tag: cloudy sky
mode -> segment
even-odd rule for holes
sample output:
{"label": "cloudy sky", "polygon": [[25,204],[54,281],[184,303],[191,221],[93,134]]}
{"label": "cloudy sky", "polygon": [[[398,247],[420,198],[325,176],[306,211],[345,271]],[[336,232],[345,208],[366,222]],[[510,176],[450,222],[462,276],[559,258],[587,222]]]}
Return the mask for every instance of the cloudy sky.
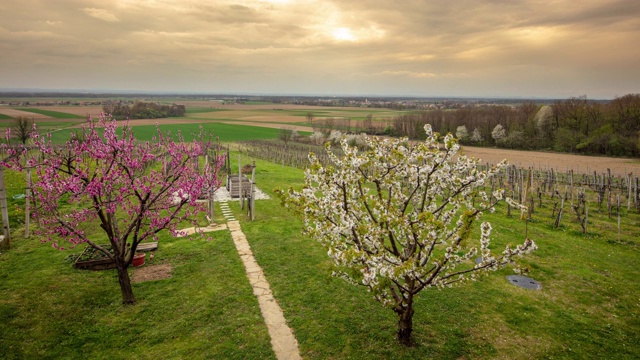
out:
{"label": "cloudy sky", "polygon": [[416,96],[563,97],[586,95],[590,98],[610,98],[640,91],[640,1],[590,0],[340,0],[330,1],[296,0],[0,0],[0,89],[18,88],[201,92],[224,93],[410,95]]}

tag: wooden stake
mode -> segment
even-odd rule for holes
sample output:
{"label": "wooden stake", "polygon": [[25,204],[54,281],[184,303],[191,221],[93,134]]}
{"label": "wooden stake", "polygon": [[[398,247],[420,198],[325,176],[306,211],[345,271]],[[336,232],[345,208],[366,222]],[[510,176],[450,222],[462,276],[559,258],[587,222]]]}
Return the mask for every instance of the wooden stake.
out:
{"label": "wooden stake", "polygon": [[621,232],[621,225],[620,206],[620,196],[618,193],[617,198],[617,216],[618,234],[618,241],[620,240]]}
{"label": "wooden stake", "polygon": [[6,189],[4,177],[4,167],[0,166],[0,209],[2,214],[3,230],[4,240],[0,243],[3,249],[10,249],[10,227],[8,215],[8,210],[6,196]]}
{"label": "wooden stake", "polygon": [[588,206],[585,202],[585,210],[584,227],[584,234],[587,234],[588,220]]}
{"label": "wooden stake", "polygon": [[25,215],[25,238],[30,238],[30,204],[32,191],[31,190],[32,183],[31,168],[28,166],[26,176],[26,192]]}
{"label": "wooden stake", "polygon": [[632,187],[632,173],[629,173],[628,175],[628,179],[627,183],[628,187],[628,194],[627,198],[628,202],[627,207],[627,211],[630,211],[631,207],[631,203]]}
{"label": "wooden stake", "polygon": [[242,174],[241,157],[242,156],[238,155],[238,165],[239,173],[238,171],[239,177],[238,176],[239,184],[239,202],[240,200],[241,209],[244,209],[244,201],[242,185]]}

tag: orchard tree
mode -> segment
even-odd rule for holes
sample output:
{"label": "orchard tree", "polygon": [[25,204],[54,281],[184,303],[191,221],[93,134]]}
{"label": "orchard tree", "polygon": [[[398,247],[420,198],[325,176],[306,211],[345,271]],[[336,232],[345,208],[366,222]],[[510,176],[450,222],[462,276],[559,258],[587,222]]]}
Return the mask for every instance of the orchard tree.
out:
{"label": "orchard tree", "polygon": [[290,128],[281,128],[279,132],[279,139],[283,141],[285,144],[286,145],[292,139],[293,135],[293,130]]}
{"label": "orchard tree", "polygon": [[[223,161],[222,157],[207,165],[201,174],[194,163],[200,155],[204,155],[211,143],[202,132],[191,142],[186,143],[179,132],[174,142],[170,134],[163,134],[160,129],[152,141],[141,142],[135,139],[132,128],[127,125],[119,128],[117,122],[104,114],[96,121],[90,119],[83,129],[81,141],[73,133],[71,140],[62,146],[53,145],[50,140],[32,132],[32,138],[42,157],[28,159],[27,164],[37,169],[37,180],[32,189],[39,206],[36,215],[41,221],[40,231],[43,238],[53,243],[53,247],[62,249],[66,246],[61,241],[70,242],[72,246],[85,243],[96,249],[114,262],[117,270],[123,303],[134,304],[135,300],[127,270],[139,244],[146,240],[157,239],[157,234],[165,229],[175,234],[179,223],[188,220],[195,222],[196,215],[203,210],[202,205],[196,203],[199,194],[208,189],[219,187],[218,172]],[[106,234],[111,247],[111,251],[97,242],[91,230],[97,226]],[[19,166],[20,162],[16,161],[11,166]]]}
{"label": "orchard tree", "polygon": [[33,130],[33,120],[23,116],[19,116],[14,119],[14,124],[13,128],[14,132],[14,137],[18,138],[22,144],[26,144],[27,141],[30,137],[30,135]]}
{"label": "orchard tree", "polygon": [[[480,275],[514,263],[513,257],[533,251],[537,246],[529,238],[517,246],[508,245],[500,254],[494,254],[490,248],[491,225],[487,222],[481,222],[479,239],[472,235],[474,227],[485,211],[493,211],[496,204],[503,199],[524,211],[524,207],[504,197],[504,190],[496,190],[490,195],[483,190],[486,181],[508,165],[504,162],[486,171],[477,170],[477,161],[458,154],[459,146],[456,139],[450,134],[443,138],[426,124],[426,141],[408,147],[405,139],[389,140],[368,137],[366,151],[360,151],[343,140],[341,144],[344,154],[341,158],[333,154],[328,145],[326,149],[332,164],[323,167],[314,154],[310,154],[311,167],[305,172],[305,185],[302,191],[278,191],[285,205],[303,213],[306,233],[323,244],[334,264],[333,274],[355,284],[366,286],[378,302],[394,311],[398,316],[398,340],[405,345],[412,345],[412,322],[415,297],[424,289],[441,289],[476,279]],[[444,141],[444,151],[439,150],[439,141]]]}

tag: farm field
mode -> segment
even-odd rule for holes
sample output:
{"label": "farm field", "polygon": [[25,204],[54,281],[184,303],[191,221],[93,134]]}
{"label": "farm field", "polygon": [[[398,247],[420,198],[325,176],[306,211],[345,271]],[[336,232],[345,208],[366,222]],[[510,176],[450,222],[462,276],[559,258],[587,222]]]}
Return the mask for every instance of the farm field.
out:
{"label": "farm field", "polygon": [[[285,128],[309,133],[312,129],[306,117],[308,113],[313,113],[315,119],[335,117],[363,118],[370,114],[375,119],[391,118],[402,112],[387,109],[365,108],[333,107],[277,104],[269,103],[245,104],[225,104],[215,101],[205,101],[199,100],[183,101],[175,100],[187,106],[187,114],[183,118],[145,119],[131,121],[130,126],[153,127],[157,123],[164,125],[189,124],[186,128],[193,129],[192,124],[218,123],[232,125],[244,125],[240,129],[248,130],[252,127],[262,127],[277,130]],[[548,169],[552,168],[559,171],[573,170],[582,173],[603,172],[610,168],[612,174],[623,176],[629,173],[640,175],[640,159],[595,157],[545,152],[519,151],[504,149],[463,146],[465,154],[493,164],[505,159],[511,164],[525,168]],[[0,119],[0,131],[11,125],[11,118],[17,116],[25,116],[36,119],[36,123],[42,128],[49,131],[80,127],[84,119],[56,119],[46,115],[23,111],[12,108],[0,107],[0,113],[7,116]],[[96,118],[103,109],[99,106],[40,106],[33,109],[48,110],[84,117],[88,114]],[[55,139],[61,139],[69,134],[65,130],[54,134]],[[252,133],[245,136],[234,136],[233,139],[251,139]],[[270,136],[277,137],[277,131],[266,131]],[[221,135],[222,141],[235,141],[225,139]],[[41,102],[53,99],[40,99]],[[164,102],[171,103],[172,101],[165,99]]]}
{"label": "farm field", "polygon": [[36,114],[43,115],[54,118],[61,119],[69,119],[71,118],[86,119],[86,117],[69,113],[51,110],[52,109],[46,109],[26,108],[20,108],[18,110]]}
{"label": "farm field", "polygon": [[[199,133],[201,127],[206,132],[211,132],[219,141],[224,143],[252,139],[277,139],[280,129],[232,123],[210,123],[190,122],[188,119],[181,123],[176,120],[167,122],[163,122],[160,118],[158,122],[158,127],[164,132],[170,131],[174,136],[180,131],[187,142],[193,139],[193,134]],[[150,140],[157,135],[156,121],[145,121],[135,120],[130,123],[134,127],[133,131],[137,139],[144,140]],[[68,139],[72,131],[77,131],[80,125],[75,125],[51,133],[51,138],[54,143],[62,143]]]}
{"label": "farm field", "polygon": [[640,175],[640,159],[622,158],[614,158],[567,154],[546,152],[526,151],[492,148],[487,148],[466,146],[462,146],[464,154],[471,157],[482,160],[491,164],[496,164],[504,159],[508,160],[510,164],[525,168],[532,167],[537,170],[539,169],[544,170],[552,169],[563,172],[573,170],[577,173],[592,174],[594,170],[600,173],[605,172],[609,168],[612,173],[618,176],[624,176],[632,172],[634,177]]}
{"label": "farm field", "polygon": [[[615,218],[609,220],[604,209],[599,210],[590,196],[590,231],[584,236],[569,211],[559,229],[553,228],[552,203],[546,196],[528,225],[516,216],[506,218],[506,207],[498,207],[496,214],[484,216],[494,224],[494,248],[522,241],[527,227],[528,236],[536,241],[540,249],[521,260],[531,276],[542,284],[542,290],[534,291],[514,287],[504,279],[513,272],[506,269],[459,288],[422,292],[418,297],[414,322],[415,347],[403,348],[394,338],[397,321],[392,311],[382,308],[365,289],[330,277],[331,269],[325,248],[301,234],[302,222],[281,206],[273,188],[300,187],[303,171],[243,156],[243,163],[255,161],[258,186],[272,198],[256,202],[256,221],[250,221],[237,202],[230,202],[230,208],[239,222],[283,312],[297,339],[303,359],[347,358],[406,359],[508,358],[513,359],[550,358],[634,358],[640,351],[640,285],[636,280],[640,272],[635,265],[640,259],[640,214],[623,210],[621,235],[617,234]],[[273,358],[266,328],[228,232],[214,232],[210,241],[196,236],[177,240],[162,232],[154,265],[170,265],[173,270],[169,279],[133,284],[139,303],[131,307],[121,307],[115,271],[88,272],[73,269],[64,257],[82,250],[57,251],[33,238],[24,239],[18,226],[11,251],[0,254],[0,350],[8,359],[37,357],[48,358],[125,357],[133,351],[141,358]],[[21,192],[20,177],[13,174],[8,196]]]}

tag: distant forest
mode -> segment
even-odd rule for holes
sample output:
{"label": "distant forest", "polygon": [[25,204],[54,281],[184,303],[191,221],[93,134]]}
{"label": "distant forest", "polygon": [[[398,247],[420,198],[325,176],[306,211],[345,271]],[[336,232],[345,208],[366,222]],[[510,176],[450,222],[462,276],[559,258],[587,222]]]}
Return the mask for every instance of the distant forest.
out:
{"label": "distant forest", "polygon": [[152,102],[135,101],[131,106],[121,101],[111,101],[103,105],[103,112],[110,114],[115,118],[119,120],[126,119],[149,119],[184,116],[186,109],[184,105],[170,104],[172,105],[163,105]]}
{"label": "distant forest", "polygon": [[589,100],[585,96],[556,101],[550,105],[540,106],[533,102],[526,102],[516,106],[471,107],[453,110],[431,110],[409,113],[395,118],[386,132],[395,135],[418,139],[424,136],[424,124],[431,124],[435,132],[456,134],[461,143],[476,146],[493,146],[512,149],[545,150],[583,154],[634,157],[640,157],[640,94],[629,94],[607,102]]}

